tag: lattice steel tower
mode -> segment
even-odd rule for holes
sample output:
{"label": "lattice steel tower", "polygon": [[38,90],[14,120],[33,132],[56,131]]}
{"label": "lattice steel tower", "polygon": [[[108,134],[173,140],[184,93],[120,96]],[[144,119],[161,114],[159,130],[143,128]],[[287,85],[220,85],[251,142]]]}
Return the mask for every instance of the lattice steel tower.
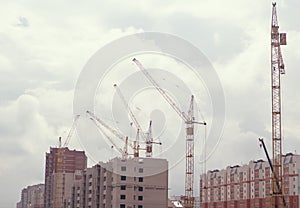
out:
{"label": "lattice steel tower", "polygon": [[[285,74],[284,65],[282,57],[280,45],[286,45],[286,33],[279,33],[279,28],[277,18],[276,7],[276,3],[273,3],[272,12],[271,37],[271,67],[272,101],[272,156],[273,156],[272,160],[274,171],[272,178],[272,194],[271,207],[283,207],[281,200],[283,194],[282,191],[282,139],[281,116],[281,90],[280,86],[281,82],[281,74]],[[279,186],[277,185],[279,182]]]}

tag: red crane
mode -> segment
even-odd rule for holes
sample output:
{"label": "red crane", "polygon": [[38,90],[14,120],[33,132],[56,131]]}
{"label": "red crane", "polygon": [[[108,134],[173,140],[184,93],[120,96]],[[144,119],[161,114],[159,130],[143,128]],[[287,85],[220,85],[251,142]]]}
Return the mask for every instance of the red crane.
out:
{"label": "red crane", "polygon": [[124,149],[121,148],[117,146],[113,139],[109,136],[108,135],[101,126],[102,125],[98,124],[94,118],[90,118],[93,122],[98,128],[105,137],[109,140],[112,145],[112,147],[115,147],[118,152],[121,153],[123,161],[124,160],[128,158],[128,137],[125,138],[125,144]]}
{"label": "red crane", "polygon": [[[280,87],[281,79],[281,74],[285,74],[285,70],[280,47],[282,45],[286,45],[286,33],[279,33],[279,28],[277,19],[276,4],[277,3],[273,3],[272,12],[271,35],[271,79],[272,101],[272,157],[273,155],[272,161],[274,169],[272,179],[272,200],[271,207],[282,207],[282,204],[280,202],[280,198],[282,197],[282,193],[278,187],[282,187],[282,138],[281,115],[281,85]],[[279,186],[276,185],[279,184]]]}
{"label": "red crane", "polygon": [[194,195],[193,191],[194,183],[194,124],[206,125],[206,121],[200,122],[195,121],[194,114],[194,95],[191,96],[190,106],[187,114],[181,111],[181,110],[172,99],[158,84],[138,60],[134,58],[133,61],[143,73],[152,84],[159,92],[175,111],[178,115],[182,118],[186,125],[186,160],[185,183],[185,197],[184,201],[185,205],[185,208],[194,208]]}
{"label": "red crane", "polygon": [[[86,112],[91,118],[91,119],[96,125],[99,129],[105,136],[106,138],[110,140],[110,142],[116,146],[115,144],[107,134],[103,133],[103,131],[102,127],[99,126],[98,123],[102,126],[108,130],[113,134],[121,141],[126,143],[126,139],[128,144],[128,137],[123,136],[121,133],[107,124],[93,113],[89,111],[86,111]],[[129,146],[133,149],[135,153],[135,157],[138,157],[139,155],[139,149],[140,151],[139,145],[137,145],[129,143]]]}
{"label": "red crane", "polygon": [[146,143],[146,157],[152,157],[152,148],[153,144],[157,144],[161,145],[163,143],[159,142],[155,142],[153,141],[151,128],[152,126],[152,121],[150,121],[148,132],[147,136],[142,130],[140,125],[135,116],[133,112],[129,106],[128,103],[125,98],[117,84],[115,84],[113,85],[116,90],[117,93],[121,99],[130,116],[133,121],[134,124],[139,131],[140,129],[140,132],[143,138]]}

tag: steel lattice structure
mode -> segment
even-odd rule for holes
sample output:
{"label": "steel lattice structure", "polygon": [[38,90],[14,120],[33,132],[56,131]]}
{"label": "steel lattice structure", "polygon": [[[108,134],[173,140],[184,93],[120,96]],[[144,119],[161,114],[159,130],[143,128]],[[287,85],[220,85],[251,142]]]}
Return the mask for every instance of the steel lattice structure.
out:
{"label": "steel lattice structure", "polygon": [[[282,136],[281,113],[281,86],[280,88],[281,80],[281,74],[285,74],[284,65],[282,57],[280,45],[286,45],[286,37],[285,33],[279,33],[279,28],[277,18],[276,7],[276,3],[273,3],[272,12],[271,37],[271,70],[272,104],[272,156],[273,156],[272,160],[274,171],[272,178],[272,200],[271,207],[281,207],[283,206],[280,199],[283,195],[282,190]],[[277,185],[279,182],[279,186]]]}

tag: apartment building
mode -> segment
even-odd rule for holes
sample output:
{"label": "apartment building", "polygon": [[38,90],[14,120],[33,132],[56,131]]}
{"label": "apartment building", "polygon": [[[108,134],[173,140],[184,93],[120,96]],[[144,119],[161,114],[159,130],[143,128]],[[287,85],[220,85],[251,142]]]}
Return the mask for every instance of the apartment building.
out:
{"label": "apartment building", "polygon": [[44,208],[44,184],[38,184],[36,185],[28,186],[22,190],[21,194],[21,198],[20,202],[17,203],[17,208],[29,208],[27,207],[34,208]]}
{"label": "apartment building", "polygon": [[[249,164],[243,165],[230,166],[225,169],[219,170],[212,170],[200,176],[200,203],[201,207],[233,207],[244,208],[251,207],[249,208],[269,207],[271,200],[270,195],[271,193],[272,173],[267,161],[258,160],[256,161],[250,161]],[[300,163],[300,155],[296,155],[289,153],[283,156],[283,191],[285,199],[289,207],[299,207],[299,199],[300,183],[299,179]]]}
{"label": "apartment building", "polygon": [[64,207],[71,201],[72,193],[72,188],[75,182],[81,180],[82,173],[79,173],[87,168],[87,158],[84,151],[69,150],[66,146],[62,151],[62,165],[58,165],[58,152],[59,148],[51,148],[49,153],[46,153],[45,176],[45,189],[44,202],[45,208],[53,208],[55,205],[55,201],[59,197],[60,201],[58,206]]}
{"label": "apartment building", "polygon": [[154,208],[166,208],[168,204],[168,163],[165,159],[149,158],[129,158],[127,159],[115,158],[105,163],[100,163],[84,171],[82,179],[74,184],[71,203],[67,207],[74,208]]}

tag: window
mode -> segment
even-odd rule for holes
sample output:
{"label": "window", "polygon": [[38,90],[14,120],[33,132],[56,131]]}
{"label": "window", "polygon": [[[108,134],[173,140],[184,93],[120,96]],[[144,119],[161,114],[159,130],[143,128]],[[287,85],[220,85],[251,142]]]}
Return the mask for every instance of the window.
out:
{"label": "window", "polygon": [[138,189],[139,191],[143,191],[143,187],[139,187]]}
{"label": "window", "polygon": [[139,177],[139,182],[143,182],[143,177]]}
{"label": "window", "polygon": [[126,195],[120,195],[120,199],[125,200],[126,199]]}
{"label": "window", "polygon": [[126,185],[121,185],[120,188],[122,190],[126,190]]}
{"label": "window", "polygon": [[121,176],[121,180],[124,181],[126,181],[126,176]]}
{"label": "window", "polygon": [[143,206],[142,205],[138,205],[138,208],[143,208]]}
{"label": "window", "polygon": [[121,166],[121,171],[126,171],[126,166]]}
{"label": "window", "polygon": [[120,204],[120,208],[126,208],[125,205],[126,204]]}
{"label": "window", "polygon": [[141,201],[143,200],[143,196],[138,196],[138,200]]}
{"label": "window", "polygon": [[139,173],[143,173],[143,168],[139,168]]}

